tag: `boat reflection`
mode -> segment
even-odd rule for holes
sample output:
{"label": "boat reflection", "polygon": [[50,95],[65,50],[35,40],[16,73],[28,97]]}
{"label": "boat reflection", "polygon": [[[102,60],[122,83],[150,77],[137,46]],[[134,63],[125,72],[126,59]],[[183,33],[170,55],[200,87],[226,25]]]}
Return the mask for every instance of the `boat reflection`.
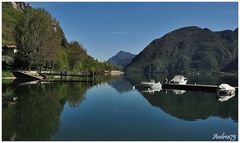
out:
{"label": "boat reflection", "polygon": [[[173,90],[166,89],[156,90],[151,89],[145,90],[144,91],[142,87],[136,86],[135,90],[137,90],[141,93],[143,97],[147,99],[150,104],[159,108],[170,115],[187,121],[193,121],[201,119],[206,119],[212,116],[215,116],[223,118],[231,118],[233,121],[238,122],[238,107],[237,109],[238,103],[237,96],[232,96],[220,97],[215,93],[206,92],[198,91]],[[140,81],[133,80],[139,78],[133,78],[129,77],[130,82],[134,85],[139,85],[137,84],[141,82]],[[150,96],[148,95],[153,95],[154,93],[154,96]],[[182,95],[180,96],[175,96],[177,95]]]}
{"label": "boat reflection", "polygon": [[[141,93],[148,101],[153,106],[159,107],[161,109],[172,116],[189,121],[192,121],[200,119],[206,119],[210,117],[211,116],[217,116],[223,118],[231,118],[236,122],[238,122],[237,110],[237,96],[227,97],[222,97],[218,99],[216,95],[213,93],[195,92],[190,91],[186,92],[180,96],[176,96],[174,92],[167,92],[167,94],[164,92],[156,92],[153,94],[157,96],[149,96],[149,93],[143,92]],[[223,102],[224,100],[228,100],[227,102]],[[218,101],[223,101],[221,102]]]}
{"label": "boat reflection", "polygon": [[234,94],[226,96],[217,96],[219,97],[218,100],[218,101],[223,102],[227,101],[234,97],[236,95]]}
{"label": "boat reflection", "polygon": [[188,91],[184,90],[172,90],[175,95],[182,95],[186,92]]}
{"label": "boat reflection", "polygon": [[150,86],[151,87],[146,89],[148,90],[144,90],[140,92],[146,92],[152,94],[154,94],[154,92],[160,92],[162,89],[162,84],[159,82],[155,83],[154,84]]}

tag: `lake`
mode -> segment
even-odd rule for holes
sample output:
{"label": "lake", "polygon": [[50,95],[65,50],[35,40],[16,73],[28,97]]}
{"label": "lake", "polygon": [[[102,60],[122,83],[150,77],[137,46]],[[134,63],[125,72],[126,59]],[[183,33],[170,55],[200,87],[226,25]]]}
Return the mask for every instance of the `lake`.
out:
{"label": "lake", "polygon": [[[31,140],[35,141],[42,140],[91,140],[95,141],[102,140],[158,140],[162,141],[167,140],[228,140],[233,139],[238,140],[238,99],[237,95],[226,101],[220,102],[215,93],[195,91],[163,90],[149,93],[147,89],[141,88],[137,86],[141,81],[153,78],[162,82],[165,76],[158,75],[151,77],[135,74],[132,75],[115,77],[96,84],[84,83],[59,83],[61,82],[26,84],[15,81],[2,80],[3,97],[17,97],[17,102],[3,102],[2,117],[2,132],[3,140]],[[236,87],[238,81],[237,77],[221,77],[214,75],[194,76],[189,77],[189,83],[213,84],[228,83]],[[136,85],[135,89],[131,88]]]}

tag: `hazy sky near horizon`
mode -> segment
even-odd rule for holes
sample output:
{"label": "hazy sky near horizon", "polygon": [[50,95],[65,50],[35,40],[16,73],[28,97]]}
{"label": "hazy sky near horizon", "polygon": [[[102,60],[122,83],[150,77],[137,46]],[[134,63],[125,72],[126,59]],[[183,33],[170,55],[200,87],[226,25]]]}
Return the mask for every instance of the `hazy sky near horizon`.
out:
{"label": "hazy sky near horizon", "polygon": [[101,2],[103,3],[89,2],[31,2],[30,5],[35,8],[44,8],[53,15],[59,22],[63,30],[68,41],[78,41],[87,51],[90,55],[99,60],[106,60],[121,50],[130,52],[137,55],[140,52],[153,40],[161,37],[167,33],[179,28],[189,26],[197,26],[203,28],[208,28],[214,31],[219,31],[228,29],[233,30],[237,28],[238,24],[238,6],[237,2],[189,2],[154,2],[150,3],[144,2],[136,3],[138,2]]}

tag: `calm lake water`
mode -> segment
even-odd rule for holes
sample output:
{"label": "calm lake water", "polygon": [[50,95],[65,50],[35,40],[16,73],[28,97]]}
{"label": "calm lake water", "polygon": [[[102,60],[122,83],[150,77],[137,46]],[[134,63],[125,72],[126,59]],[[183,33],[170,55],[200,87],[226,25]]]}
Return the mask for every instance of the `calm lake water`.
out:
{"label": "calm lake water", "polygon": [[[6,104],[3,103],[2,116],[2,132],[3,140],[220,140],[218,139],[213,139],[214,135],[225,136],[231,135],[238,141],[238,99],[237,95],[225,102],[220,102],[215,93],[190,91],[162,90],[158,92],[151,93],[145,92],[147,89],[137,87],[133,89],[133,85],[137,85],[143,80],[147,80],[150,78],[140,75],[135,74],[127,77],[118,76],[106,82],[102,82],[94,85],[85,83],[54,83],[20,84],[15,81],[3,81],[3,96],[8,97],[18,97],[17,102]],[[232,85],[237,86],[237,77],[197,76],[193,76],[188,78],[190,83],[197,83],[218,84],[224,82]],[[157,76],[152,78],[164,81],[164,76]],[[222,140],[230,140],[226,138]]]}

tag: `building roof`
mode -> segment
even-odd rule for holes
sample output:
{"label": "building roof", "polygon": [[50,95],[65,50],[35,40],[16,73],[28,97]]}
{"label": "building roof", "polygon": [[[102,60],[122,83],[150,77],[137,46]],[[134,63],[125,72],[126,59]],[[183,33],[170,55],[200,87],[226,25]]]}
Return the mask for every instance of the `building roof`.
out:
{"label": "building roof", "polygon": [[6,48],[13,49],[17,49],[17,46],[15,45],[5,45]]}

